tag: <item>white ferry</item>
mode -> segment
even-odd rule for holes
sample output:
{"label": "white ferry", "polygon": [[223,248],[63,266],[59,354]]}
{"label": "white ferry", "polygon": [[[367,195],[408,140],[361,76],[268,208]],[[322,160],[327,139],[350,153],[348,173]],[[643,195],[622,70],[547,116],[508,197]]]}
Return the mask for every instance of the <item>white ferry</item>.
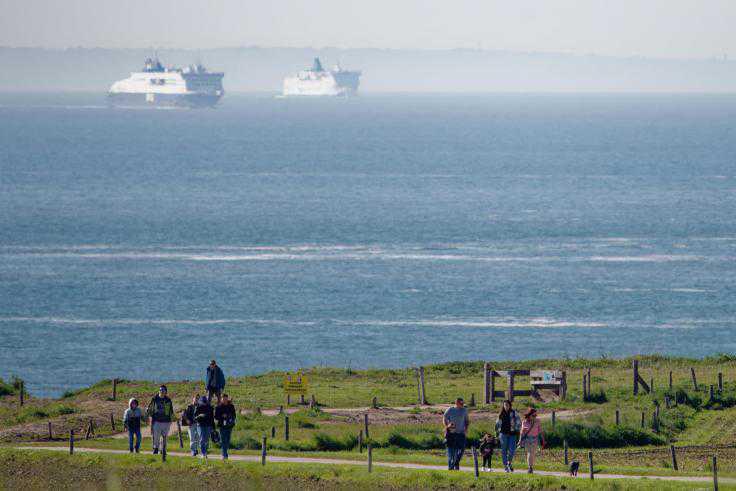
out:
{"label": "white ferry", "polygon": [[344,70],[338,64],[331,70],[324,70],[319,58],[315,58],[312,67],[301,71],[294,76],[286,77],[283,82],[283,96],[349,96],[356,95],[360,81],[361,71]]}

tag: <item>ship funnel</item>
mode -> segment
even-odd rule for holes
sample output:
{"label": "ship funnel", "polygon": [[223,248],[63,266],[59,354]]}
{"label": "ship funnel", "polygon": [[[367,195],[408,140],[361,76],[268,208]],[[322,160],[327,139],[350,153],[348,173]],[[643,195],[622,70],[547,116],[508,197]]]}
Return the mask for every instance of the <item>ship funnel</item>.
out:
{"label": "ship funnel", "polygon": [[320,61],[318,57],[317,56],[314,60],[313,65],[311,70],[315,72],[320,72],[324,71],[324,70]]}

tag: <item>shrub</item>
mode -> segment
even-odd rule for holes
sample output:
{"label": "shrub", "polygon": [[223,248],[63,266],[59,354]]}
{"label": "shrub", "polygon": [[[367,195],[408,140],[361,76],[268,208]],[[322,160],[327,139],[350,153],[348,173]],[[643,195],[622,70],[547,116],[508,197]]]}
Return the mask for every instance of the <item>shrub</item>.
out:
{"label": "shrub", "polygon": [[545,434],[548,447],[561,447],[565,439],[571,447],[586,448],[619,448],[629,446],[656,445],[662,445],[666,443],[663,438],[650,432],[637,428],[618,426],[585,425],[580,423],[558,422],[555,428],[545,428]]}
{"label": "shrub", "polygon": [[8,383],[4,381],[4,380],[0,378],[0,396],[4,396],[11,395],[15,394],[16,390],[12,383]]}
{"label": "shrub", "polygon": [[323,433],[318,433],[313,436],[316,449],[320,451],[330,451],[351,450],[356,447],[358,442],[357,437],[350,435],[340,438]]}
{"label": "shrub", "polygon": [[600,404],[604,403],[608,401],[606,394],[604,390],[600,389],[599,391],[593,392],[585,397],[584,400],[586,402],[590,402]]}

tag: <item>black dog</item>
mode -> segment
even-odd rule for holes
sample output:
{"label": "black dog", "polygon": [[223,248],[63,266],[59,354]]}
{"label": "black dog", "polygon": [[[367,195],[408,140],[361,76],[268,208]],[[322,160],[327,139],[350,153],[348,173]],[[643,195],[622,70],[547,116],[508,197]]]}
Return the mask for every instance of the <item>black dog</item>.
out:
{"label": "black dog", "polygon": [[577,461],[572,461],[570,465],[570,475],[573,476],[577,476],[577,475],[579,468],[580,463]]}

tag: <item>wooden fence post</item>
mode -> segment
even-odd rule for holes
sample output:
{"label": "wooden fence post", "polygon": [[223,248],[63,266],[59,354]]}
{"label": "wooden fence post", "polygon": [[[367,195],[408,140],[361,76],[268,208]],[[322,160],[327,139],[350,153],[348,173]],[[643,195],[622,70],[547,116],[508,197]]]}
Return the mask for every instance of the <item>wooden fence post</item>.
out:
{"label": "wooden fence post", "polygon": [[566,372],[564,369],[562,372],[562,379],[560,389],[560,397],[562,401],[566,400],[567,388],[567,379]]}
{"label": "wooden fence post", "polygon": [[620,413],[619,409],[616,409],[615,414],[615,422],[616,426],[619,426],[620,424]]}
{"label": "wooden fence post", "polygon": [[112,401],[116,401],[117,391],[117,382],[118,382],[117,378],[113,378],[112,383]]}
{"label": "wooden fence post", "polygon": [[377,409],[378,407],[378,402],[377,397],[374,396],[372,399],[371,406],[372,404],[372,408]]}
{"label": "wooden fence post", "polygon": [[69,452],[71,456],[74,452],[74,430],[72,429],[70,430],[69,443]]}
{"label": "wooden fence post", "polygon": [[645,426],[645,413],[643,410],[641,413],[641,428],[644,428]]}
{"label": "wooden fence post", "polygon": [[313,394],[311,395],[310,404],[310,408],[316,408],[317,406],[316,396]]}
{"label": "wooden fence post", "polygon": [[365,413],[364,416],[364,428],[365,438],[368,439],[370,438],[369,433],[369,418],[368,413]]}
{"label": "wooden fence post", "polygon": [[289,417],[287,413],[285,416],[285,418],[284,437],[285,441],[289,441]]}
{"label": "wooden fence post", "polygon": [[676,472],[678,470],[678,465],[676,457],[676,453],[674,445],[671,445],[670,448],[672,467]]}
{"label": "wooden fence post", "polygon": [[718,491],[718,484],[717,463],[717,456],[713,456],[712,458],[713,478],[714,491]]}
{"label": "wooden fence post", "polygon": [[719,392],[723,392],[723,375],[720,371],[718,374],[718,388]]}
{"label": "wooden fence post", "polygon": [[714,396],[715,390],[714,385],[710,385],[709,388],[709,401],[713,401],[714,400]]}
{"label": "wooden fence post", "polygon": [[583,394],[583,401],[587,401],[588,400],[587,389],[587,374],[583,374],[582,384]]}
{"label": "wooden fence post", "polygon": [[695,372],[694,368],[691,367],[691,376],[694,390],[697,391],[698,389],[697,381]]}
{"label": "wooden fence post", "polygon": [[495,402],[496,398],[495,389],[495,378],[494,373],[492,369],[490,369],[490,376],[489,374],[490,380],[490,384],[491,402]]}
{"label": "wooden fence post", "polygon": [[587,367],[587,383],[586,392],[588,396],[589,398],[591,394],[592,378],[591,369]]}
{"label": "wooden fence post", "polygon": [[359,453],[362,453],[364,444],[363,437],[363,430],[360,430],[358,437],[358,441]]}
{"label": "wooden fence post", "polygon": [[632,363],[633,373],[633,393],[634,395],[638,395],[638,382],[639,378],[638,369],[638,360],[634,359]]}
{"label": "wooden fence post", "polygon": [[50,442],[52,439],[53,441],[52,428],[52,424],[50,420],[48,423],[48,434]]}
{"label": "wooden fence post", "polygon": [[471,407],[475,407],[475,398],[474,393],[471,393],[471,396],[469,406]]}
{"label": "wooden fence post", "polygon": [[492,401],[490,377],[490,364],[486,362],[483,367],[483,371],[484,375],[483,377],[484,385],[484,404],[488,404]]}
{"label": "wooden fence post", "polygon": [[372,472],[372,444],[368,443],[367,447],[368,465],[368,473]]}
{"label": "wooden fence post", "polygon": [[267,449],[267,437],[263,435],[262,439],[261,458],[261,463],[264,467],[266,465]]}
{"label": "wooden fence post", "polygon": [[654,379],[653,375],[650,379],[650,392],[653,393],[654,391]]}
{"label": "wooden fence post", "polygon": [[589,467],[590,475],[590,479],[592,480],[594,479],[594,475],[593,456],[592,451],[589,451],[588,454]]}
{"label": "wooden fence post", "polygon": [[277,427],[273,426],[271,428],[271,437],[272,439],[275,438],[276,434],[276,428]]}
{"label": "wooden fence post", "polygon": [[20,380],[20,386],[19,391],[20,389],[19,400],[20,406],[23,406],[24,404],[24,381],[22,380]]}
{"label": "wooden fence post", "polygon": [[417,404],[420,405],[422,404],[421,381],[420,380],[419,372],[419,368],[417,367],[416,366],[414,370],[416,379],[417,387]]}
{"label": "wooden fence post", "polygon": [[568,443],[566,439],[563,440],[564,454],[564,462],[565,466],[569,466],[569,452]]}
{"label": "wooden fence post", "polygon": [[183,448],[184,448],[183,442],[183,438],[181,428],[181,423],[178,419],[177,422],[177,427],[178,437],[180,449]]}
{"label": "wooden fence post", "polygon": [[289,394],[287,394],[287,399],[286,403],[287,407],[291,405],[291,395]]}
{"label": "wooden fence post", "polygon": [[478,453],[475,445],[473,445],[472,448],[472,452],[474,464],[474,469],[475,479],[479,478],[478,454]]}
{"label": "wooden fence post", "polygon": [[552,410],[551,417],[551,423],[553,428],[555,428],[556,424],[556,411],[554,410]]}
{"label": "wooden fence post", "polygon": [[426,406],[427,402],[426,394],[425,381],[425,372],[424,367],[419,366],[419,371],[420,378],[421,392],[421,404]]}
{"label": "wooden fence post", "polygon": [[673,377],[671,369],[669,372],[669,390],[672,390],[673,388]]}

